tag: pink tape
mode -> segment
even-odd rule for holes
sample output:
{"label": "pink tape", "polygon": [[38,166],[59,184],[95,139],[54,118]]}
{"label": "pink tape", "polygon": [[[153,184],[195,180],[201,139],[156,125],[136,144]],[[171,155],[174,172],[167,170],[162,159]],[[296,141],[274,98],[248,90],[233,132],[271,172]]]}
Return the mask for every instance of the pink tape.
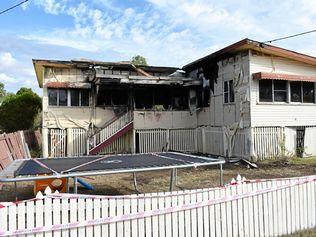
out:
{"label": "pink tape", "polygon": [[316,177],[297,181],[294,183],[290,183],[282,185],[279,185],[275,187],[271,187],[264,189],[231,196],[214,199],[193,203],[172,207],[168,207],[163,209],[159,209],[128,214],[126,214],[119,216],[114,216],[91,220],[76,222],[63,224],[59,224],[28,229],[19,230],[11,231],[0,231],[0,236],[12,235],[21,234],[31,234],[48,231],[66,229],[91,226],[102,224],[107,224],[124,221],[131,220],[159,215],[169,214],[175,212],[189,210],[194,208],[198,208],[211,205],[214,205],[229,201],[235,201],[239,199],[245,198],[270,192],[295,186],[310,182],[316,181]]}

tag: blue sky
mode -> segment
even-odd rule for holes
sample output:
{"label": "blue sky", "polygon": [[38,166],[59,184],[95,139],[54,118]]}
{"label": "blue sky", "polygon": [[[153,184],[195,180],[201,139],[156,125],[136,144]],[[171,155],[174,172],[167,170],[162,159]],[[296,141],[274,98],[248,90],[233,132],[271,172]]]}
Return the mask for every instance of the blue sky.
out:
{"label": "blue sky", "polygon": [[[87,58],[96,60],[113,61],[129,60],[133,56],[139,54],[145,56],[149,64],[153,65],[176,66],[180,67],[187,63],[247,37],[259,41],[264,41],[309,30],[316,29],[316,0],[286,0],[282,1],[260,0],[224,0],[220,1],[212,0],[129,0],[125,1],[119,0],[29,0],[29,2],[0,16],[0,81],[5,83],[7,91],[15,92],[22,86],[30,87],[40,94],[32,64],[32,58],[69,60],[79,58]],[[316,33],[274,43],[275,45],[316,56]],[[4,10],[22,0],[0,0],[0,10]]]}

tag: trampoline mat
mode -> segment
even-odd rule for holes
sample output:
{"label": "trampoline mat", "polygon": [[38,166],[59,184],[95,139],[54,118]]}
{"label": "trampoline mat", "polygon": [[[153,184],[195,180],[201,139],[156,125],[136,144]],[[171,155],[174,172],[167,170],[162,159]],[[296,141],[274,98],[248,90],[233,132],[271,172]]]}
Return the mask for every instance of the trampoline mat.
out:
{"label": "trampoline mat", "polygon": [[142,169],[158,167],[179,166],[183,166],[190,165],[194,166],[197,164],[210,163],[218,160],[182,154],[181,153],[163,152],[164,153],[142,154],[110,155],[100,156],[93,156],[77,157],[65,158],[67,157],[58,158],[38,159],[43,165],[39,164],[33,160],[27,160],[23,162],[18,170],[16,171],[15,176],[31,175],[52,174],[52,170],[61,173],[85,172],[92,171],[127,170]]}

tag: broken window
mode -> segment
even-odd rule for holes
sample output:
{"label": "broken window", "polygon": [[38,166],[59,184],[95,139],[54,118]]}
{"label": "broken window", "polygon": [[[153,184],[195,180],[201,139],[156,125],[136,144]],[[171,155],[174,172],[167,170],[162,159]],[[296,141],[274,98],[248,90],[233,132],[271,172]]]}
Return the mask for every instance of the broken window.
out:
{"label": "broken window", "polygon": [[224,81],[224,103],[233,103],[235,101],[234,88],[233,84],[233,80],[228,80],[230,81]]}
{"label": "broken window", "polygon": [[293,102],[310,103],[314,103],[314,83],[312,82],[302,82],[298,81],[300,82],[292,82],[290,83],[291,93],[291,101]]}
{"label": "broken window", "polygon": [[101,87],[98,94],[97,105],[102,106],[117,106],[128,105],[128,100],[129,92],[127,88],[108,88]]}
{"label": "broken window", "polygon": [[157,106],[162,106],[164,110],[170,109],[172,106],[172,100],[170,88],[166,87],[158,87],[154,89],[154,105]]}
{"label": "broken window", "polygon": [[197,89],[198,105],[198,107],[207,107],[209,106],[210,98],[210,88],[200,88],[202,89]]}
{"label": "broken window", "polygon": [[138,109],[152,109],[153,107],[153,96],[154,90],[153,92],[152,88],[144,88],[142,89],[136,89],[135,92],[135,108]]}
{"label": "broken window", "polygon": [[189,93],[187,89],[185,88],[174,88],[173,91],[173,109],[178,110],[183,110],[188,109],[188,99]]}

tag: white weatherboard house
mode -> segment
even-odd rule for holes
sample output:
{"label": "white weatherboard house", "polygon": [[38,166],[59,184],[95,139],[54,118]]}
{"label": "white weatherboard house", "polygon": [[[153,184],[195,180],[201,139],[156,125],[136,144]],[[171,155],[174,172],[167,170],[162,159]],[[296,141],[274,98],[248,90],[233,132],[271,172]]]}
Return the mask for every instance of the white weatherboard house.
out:
{"label": "white weatherboard house", "polygon": [[222,156],[258,159],[278,157],[285,155],[316,156],[316,106],[315,102],[316,58],[281,48],[247,39],[245,39],[182,67],[182,69],[166,67],[136,66],[129,63],[109,63],[84,60],[74,61],[33,60],[38,81],[43,90],[43,155],[51,157],[58,156],[75,156],[84,154],[134,152],[153,152],[165,150],[174,150],[188,152],[197,152]]}

